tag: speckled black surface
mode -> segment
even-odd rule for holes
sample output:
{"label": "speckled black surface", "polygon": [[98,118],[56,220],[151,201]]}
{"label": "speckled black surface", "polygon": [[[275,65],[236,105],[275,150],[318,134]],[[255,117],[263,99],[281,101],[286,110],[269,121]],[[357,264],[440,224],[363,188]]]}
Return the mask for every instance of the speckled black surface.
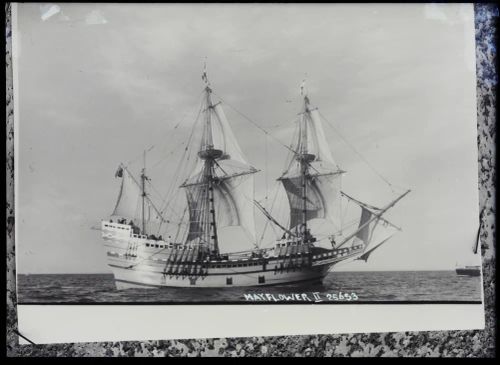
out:
{"label": "speckled black surface", "polygon": [[409,332],[373,334],[355,334],[237,338],[168,341],[118,342],[41,345],[18,345],[15,285],[14,213],[13,146],[13,109],[10,13],[6,4],[6,62],[7,182],[7,349],[7,356],[190,356],[359,356],[380,356],[384,357],[405,356],[421,357],[426,356],[459,357],[494,357],[496,353],[495,340],[496,315],[494,306],[495,296],[495,190],[496,172],[495,168],[496,116],[495,106],[497,81],[495,36],[499,10],[496,4],[475,4],[478,110],[478,130],[480,194],[482,229],[480,236],[483,259],[486,330],[463,331]]}

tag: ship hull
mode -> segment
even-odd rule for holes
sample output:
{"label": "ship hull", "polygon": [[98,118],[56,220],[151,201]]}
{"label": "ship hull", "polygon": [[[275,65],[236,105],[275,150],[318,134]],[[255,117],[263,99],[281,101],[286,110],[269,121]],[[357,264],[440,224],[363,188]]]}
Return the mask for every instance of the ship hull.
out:
{"label": "ship hull", "polygon": [[460,276],[476,276],[474,277],[480,276],[481,272],[480,269],[474,269],[476,268],[471,269],[465,268],[457,268],[456,270],[456,274]]}
{"label": "ship hull", "polygon": [[[202,288],[241,287],[269,286],[295,284],[313,282],[319,282],[327,274],[311,270],[303,270],[292,273],[275,274],[272,272],[259,271],[254,273],[247,273],[243,272],[239,273],[214,274],[209,272],[205,275],[170,275],[155,271],[146,268],[142,270],[131,270],[114,267],[112,269],[114,275],[116,288],[120,290],[134,288],[153,289],[163,287],[198,287]],[[228,278],[232,279],[228,284]],[[261,284],[258,280],[262,280]]]}
{"label": "ship hull", "polygon": [[290,247],[283,251],[283,255],[227,260],[207,260],[203,261],[189,260],[191,250],[170,248],[164,243],[148,240],[146,237],[129,233],[125,225],[103,225],[103,236],[108,265],[113,273],[117,289],[173,287],[196,287],[205,288],[270,286],[321,281],[333,265],[360,253],[360,245],[356,251],[348,248],[335,251],[323,250],[321,254],[299,252],[299,248]]}

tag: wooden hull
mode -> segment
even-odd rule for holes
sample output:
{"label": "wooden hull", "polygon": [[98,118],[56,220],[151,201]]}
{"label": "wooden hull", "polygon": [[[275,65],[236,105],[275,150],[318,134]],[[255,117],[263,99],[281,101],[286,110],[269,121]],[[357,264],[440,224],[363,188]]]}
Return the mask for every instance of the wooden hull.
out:
{"label": "wooden hull", "polygon": [[113,229],[103,229],[104,246],[106,250],[108,264],[114,275],[117,289],[138,288],[181,287],[192,288],[251,287],[258,286],[281,285],[304,282],[320,281],[336,263],[352,257],[362,252],[360,245],[357,249],[324,250],[319,253],[310,252],[306,253],[291,249],[284,255],[227,260],[193,260],[194,254],[193,250],[168,248],[157,241],[151,241],[142,236],[130,235],[124,232]]}
{"label": "wooden hull", "polygon": [[243,272],[239,273],[215,273],[209,272],[204,275],[187,275],[163,274],[162,271],[156,271],[152,268],[148,268],[144,267],[138,270],[132,270],[115,267],[112,267],[117,289],[140,288],[177,287],[191,287],[209,288],[232,287],[246,287],[276,285],[284,285],[288,284],[321,280],[326,273],[321,270],[298,270],[295,272],[276,273],[272,271],[258,271],[251,273],[247,273]]}

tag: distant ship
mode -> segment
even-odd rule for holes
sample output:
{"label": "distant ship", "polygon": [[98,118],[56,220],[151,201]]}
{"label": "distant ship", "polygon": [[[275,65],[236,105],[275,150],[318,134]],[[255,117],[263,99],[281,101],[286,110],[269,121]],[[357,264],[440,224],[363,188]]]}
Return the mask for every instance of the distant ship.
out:
{"label": "distant ship", "polygon": [[478,265],[474,265],[476,266],[466,266],[456,267],[456,271],[457,275],[462,276],[480,276],[481,274],[481,267]]}
{"label": "distant ship", "polygon": [[[410,191],[401,194],[381,208],[366,204],[341,191],[341,179],[344,172],[334,161],[323,128],[318,109],[312,107],[308,95],[301,90],[302,106],[297,118],[297,128],[285,170],[278,179],[288,198],[289,213],[286,223],[280,221],[265,204],[254,199],[254,174],[259,171],[248,163],[224,113],[221,101],[213,102],[214,95],[205,72],[202,78],[205,82],[200,112],[193,128],[202,135],[198,142],[187,144],[181,165],[194,161],[194,165],[181,184],[173,188],[183,190],[185,195],[184,213],[178,212],[178,222],[168,217],[169,213],[174,214],[169,202],[161,202],[162,209],[153,201],[151,180],[146,174],[145,156],[140,176],[135,177],[126,164],[121,163],[115,177],[121,178],[121,186],[116,206],[110,218],[100,222],[108,264],[113,273],[117,288],[200,287],[238,287],[286,284],[321,280],[333,266],[348,259],[366,260],[371,253],[387,241],[387,237],[377,242],[372,238],[376,226],[396,227],[382,216]],[[229,242],[220,240],[219,231],[225,227],[240,227],[250,239],[247,250],[235,252],[220,250]],[[279,233],[271,247],[259,247],[254,218],[255,207]],[[347,199],[361,209],[357,219],[350,224],[351,231],[341,226],[341,201]],[[309,224],[312,220],[329,222],[339,229],[323,237]],[[174,197],[183,196],[175,192]]]}

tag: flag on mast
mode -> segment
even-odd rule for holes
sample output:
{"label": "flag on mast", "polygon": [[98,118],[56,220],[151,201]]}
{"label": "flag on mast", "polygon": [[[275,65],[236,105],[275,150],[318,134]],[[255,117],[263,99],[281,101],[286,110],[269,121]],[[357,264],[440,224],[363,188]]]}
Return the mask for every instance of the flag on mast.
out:
{"label": "flag on mast", "polygon": [[115,178],[118,177],[123,177],[123,169],[121,163],[120,165],[115,173]]}
{"label": "flag on mast", "polygon": [[205,59],[203,72],[202,77],[202,79],[208,87],[209,83],[207,73],[207,64]]}
{"label": "flag on mast", "polygon": [[304,96],[305,90],[306,79],[304,79],[301,84],[300,87],[300,95],[303,96]]}

